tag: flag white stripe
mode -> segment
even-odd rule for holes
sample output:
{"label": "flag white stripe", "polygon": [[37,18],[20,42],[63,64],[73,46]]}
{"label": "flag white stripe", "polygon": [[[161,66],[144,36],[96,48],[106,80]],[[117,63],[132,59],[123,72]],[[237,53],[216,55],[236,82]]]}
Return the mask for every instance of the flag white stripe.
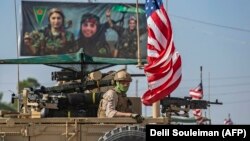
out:
{"label": "flag white stripe", "polygon": [[168,61],[173,58],[172,57],[171,51],[173,47],[172,44],[173,46],[172,42],[173,44],[173,39],[171,36],[171,40],[168,48],[167,49],[167,50],[164,55],[160,60],[161,61],[159,61],[152,65],[152,67],[158,66],[159,65],[164,61],[166,61],[164,60]]}
{"label": "flag white stripe", "polygon": [[152,28],[153,33],[154,32],[156,40],[161,42],[158,43],[160,43],[162,47],[166,48],[167,44],[167,40],[164,35],[163,35],[161,31],[155,23],[153,19],[150,17],[147,19],[148,26],[151,30]]}
{"label": "flag white stripe", "polygon": [[[165,81],[168,81],[172,74],[173,76],[174,75],[172,79],[168,84],[167,87],[171,86],[171,85],[177,81],[181,75],[181,67],[179,67],[173,75],[173,69],[172,68],[168,75],[158,80],[154,81],[150,83],[149,84],[151,89],[155,89],[161,86],[167,82]],[[176,60],[177,60],[176,58],[175,62],[176,64]],[[177,55],[178,57],[180,56],[178,55]]]}
{"label": "flag white stripe", "polygon": [[[155,5],[157,1],[149,1],[149,3],[146,2],[146,5],[151,7],[150,11],[146,10],[149,17],[147,17],[147,27],[150,32],[148,34],[148,48],[147,52],[150,54],[148,57],[149,64],[144,69],[148,79],[149,90],[142,96],[143,103],[147,105],[161,99],[166,96],[171,94],[171,93],[179,84],[181,76],[181,62],[179,54],[175,52],[175,48],[173,42],[173,36],[169,19],[165,10],[163,5]],[[154,57],[156,53],[157,52],[159,56],[158,57]],[[157,3],[161,3],[159,0]],[[178,63],[177,61],[178,58]]]}
{"label": "flag white stripe", "polygon": [[167,27],[168,27],[167,22],[168,24],[167,19],[163,13],[159,10],[156,11],[156,12],[159,17],[164,25]]}
{"label": "flag white stripe", "polygon": [[[166,77],[163,77],[163,78],[156,81],[151,82],[150,85],[149,84],[151,90],[156,89],[161,86],[165,84],[170,78],[169,74],[166,79]],[[170,87],[172,85],[180,78],[181,74],[181,69],[178,69],[174,74],[174,75],[167,85],[166,88]],[[171,70],[171,75],[173,71],[174,70]]]}
{"label": "flag white stripe", "polygon": [[199,93],[190,91],[190,95],[193,96],[199,97],[203,94]]}
{"label": "flag white stripe", "polygon": [[160,79],[159,79],[155,81],[149,82],[149,85],[151,89],[155,89],[166,83],[166,81],[168,81],[172,75],[173,71],[172,68],[169,73],[165,76]]}
{"label": "flag white stripe", "polygon": [[155,58],[159,57],[159,55],[157,51],[153,50],[147,49],[147,53],[149,57],[155,57]]}
{"label": "flag white stripe", "polygon": [[153,38],[152,37],[148,37],[148,44],[152,45],[152,47],[153,45],[155,49],[159,51],[161,50],[159,45],[157,41]]}

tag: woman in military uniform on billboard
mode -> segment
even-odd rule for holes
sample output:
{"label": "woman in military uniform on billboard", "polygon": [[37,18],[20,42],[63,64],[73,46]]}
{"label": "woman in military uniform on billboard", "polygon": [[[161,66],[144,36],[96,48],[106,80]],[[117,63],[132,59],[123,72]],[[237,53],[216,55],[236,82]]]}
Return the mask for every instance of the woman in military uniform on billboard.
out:
{"label": "woman in military uniform on billboard", "polygon": [[76,48],[75,47],[75,43],[74,34],[66,30],[67,28],[71,26],[72,23],[68,22],[68,27],[65,26],[65,17],[62,11],[58,8],[53,8],[49,10],[48,15],[48,19],[49,23],[47,27],[45,29],[41,30],[35,30],[30,33],[25,33],[25,36],[31,38],[30,42],[25,41],[24,43],[26,47],[30,50],[32,50],[31,55],[43,55],[58,54],[62,54],[75,52]]}
{"label": "woman in military uniform on billboard", "polygon": [[[109,24],[111,28],[115,30],[117,33],[119,38],[117,43],[116,48],[114,55],[115,57],[124,58],[137,58],[137,27],[137,21],[135,17],[133,16],[130,17],[128,21],[128,27],[126,28],[122,27],[124,26],[119,26],[113,23],[112,19],[111,18],[111,11],[109,8],[106,12],[106,17]],[[142,29],[139,29],[140,35],[141,35],[147,32],[148,31],[144,28],[140,28]]]}
{"label": "woman in military uniform on billboard", "polygon": [[100,24],[100,19],[97,15],[90,13],[86,13],[82,15],[81,20],[79,33],[79,37],[77,40],[78,49],[82,48],[85,53],[86,54],[90,56],[103,57],[112,57],[109,45],[107,41],[106,40],[106,34],[105,36],[106,31],[109,27],[109,24],[107,23]]}

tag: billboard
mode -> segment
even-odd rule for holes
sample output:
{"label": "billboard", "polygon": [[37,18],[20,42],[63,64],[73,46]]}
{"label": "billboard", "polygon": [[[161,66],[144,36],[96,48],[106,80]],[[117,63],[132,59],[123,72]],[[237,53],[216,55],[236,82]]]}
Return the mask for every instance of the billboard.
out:
{"label": "billboard", "polygon": [[[63,2],[48,2],[26,1],[22,1],[22,25],[20,47],[20,56],[32,56],[55,55],[71,53],[75,53],[82,49],[86,55],[97,57],[122,58],[137,58],[137,45],[138,43],[137,38],[139,38],[141,57],[146,59],[146,43],[147,37],[146,20],[144,8],[144,4],[139,4],[138,9],[136,9],[136,4],[128,3],[97,3]],[[137,29],[137,21],[139,24],[139,28]],[[138,35],[137,30],[139,31],[139,37]],[[137,12],[138,14],[138,21],[137,18]]]}

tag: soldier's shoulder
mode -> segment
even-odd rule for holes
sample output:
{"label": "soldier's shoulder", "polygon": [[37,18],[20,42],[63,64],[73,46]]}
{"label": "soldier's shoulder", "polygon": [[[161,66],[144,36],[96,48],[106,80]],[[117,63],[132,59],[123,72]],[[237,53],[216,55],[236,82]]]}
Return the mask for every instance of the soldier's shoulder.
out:
{"label": "soldier's shoulder", "polygon": [[117,97],[117,93],[112,89],[109,89],[104,95],[103,97],[106,98],[112,98]]}

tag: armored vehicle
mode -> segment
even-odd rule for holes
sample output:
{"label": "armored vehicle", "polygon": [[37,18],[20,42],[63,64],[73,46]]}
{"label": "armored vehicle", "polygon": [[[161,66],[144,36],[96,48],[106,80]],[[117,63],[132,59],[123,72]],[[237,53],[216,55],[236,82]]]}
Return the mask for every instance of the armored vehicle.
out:
{"label": "armored vehicle", "polygon": [[[19,102],[19,112],[0,111],[0,139],[3,141],[42,141],[47,140],[60,141],[64,140],[71,141],[103,141],[105,140],[110,141],[117,140],[115,141],[129,140],[140,141],[145,140],[145,125],[150,124],[170,124],[175,122],[196,123],[195,119],[184,117],[180,115],[174,117],[172,114],[182,111],[187,112],[191,109],[198,108],[206,108],[210,104],[218,104],[218,102],[213,103],[206,101],[193,101],[189,99],[173,98],[167,98],[161,101],[162,109],[162,116],[158,113],[150,117],[146,117],[142,123],[137,123],[133,118],[97,118],[97,109],[103,93],[115,83],[114,75],[118,72],[114,71],[106,73],[101,73],[101,69],[118,64],[136,64],[136,60],[132,59],[125,59],[127,60],[117,59],[116,62],[111,59],[106,58],[106,61],[102,58],[85,56],[82,52],[59,55],[52,55],[37,57],[17,59],[10,59],[0,60],[0,64],[43,64],[56,67],[63,68],[62,71],[51,73],[52,79],[58,82],[57,86],[46,87],[42,87],[38,89],[26,88],[19,94],[12,94],[13,102],[16,98]],[[139,97],[128,97],[131,101],[134,112],[141,114],[141,101]],[[139,76],[143,76],[143,74],[132,74],[132,77]],[[71,62],[69,65],[67,62]],[[204,119],[208,121],[209,119]]]}
{"label": "armored vehicle", "polygon": [[[40,64],[60,68],[63,70],[51,73],[51,79],[57,82],[55,86],[43,86],[39,88],[25,88],[20,93],[12,94],[12,101],[18,101],[18,111],[13,112],[9,111],[0,111],[0,140],[5,141],[42,141],[46,140],[53,141],[131,141],[144,141],[146,137],[146,125],[151,124],[159,124],[163,125],[181,123],[196,123],[196,119],[188,117],[188,110],[198,108],[206,108],[212,102],[177,98],[167,98],[153,104],[154,110],[152,116],[144,117],[143,123],[138,123],[134,118],[97,118],[97,111],[102,95],[119,80],[115,77],[119,70],[106,72],[102,72],[103,69],[117,65],[138,65],[138,69],[146,63],[147,52],[146,45],[139,45],[147,42],[146,27],[147,22],[145,15],[144,5],[140,5],[131,3],[122,4],[118,3],[106,3],[103,1],[96,3],[89,1],[86,4],[73,2],[62,2],[34,1],[24,0],[21,4],[23,8],[16,11],[22,11],[22,20],[23,26],[20,35],[20,52],[21,56],[36,56],[36,57],[0,60],[0,64]],[[121,34],[126,34],[127,39],[125,39],[113,30],[107,30],[117,23],[122,29],[130,25],[135,26],[135,22],[128,24],[126,20],[136,14],[136,24],[137,34],[132,38],[127,36],[126,32]],[[142,106],[140,97],[128,97],[131,102],[132,108],[134,113],[142,114]],[[137,49],[132,48],[132,55],[128,55],[128,44],[133,44],[133,47],[137,46]],[[74,43],[74,36],[69,37],[71,32],[79,36]],[[132,77],[144,77],[144,74],[131,74]],[[53,12],[48,12],[49,8],[53,9],[57,9],[54,16]],[[144,29],[143,34],[139,34],[139,29]],[[126,40],[121,42],[123,47],[119,47],[119,41]],[[58,53],[67,53],[69,54],[51,55]],[[106,19],[110,19],[111,23],[107,23]],[[125,55],[129,57],[117,58]],[[60,22],[52,21],[56,19]],[[209,121],[209,119],[204,118],[204,120]],[[121,55],[122,51],[126,54]],[[87,18],[86,15],[92,15]],[[162,109],[160,115],[160,106]],[[41,29],[44,25],[45,29]],[[97,15],[92,16],[93,13]]]}

